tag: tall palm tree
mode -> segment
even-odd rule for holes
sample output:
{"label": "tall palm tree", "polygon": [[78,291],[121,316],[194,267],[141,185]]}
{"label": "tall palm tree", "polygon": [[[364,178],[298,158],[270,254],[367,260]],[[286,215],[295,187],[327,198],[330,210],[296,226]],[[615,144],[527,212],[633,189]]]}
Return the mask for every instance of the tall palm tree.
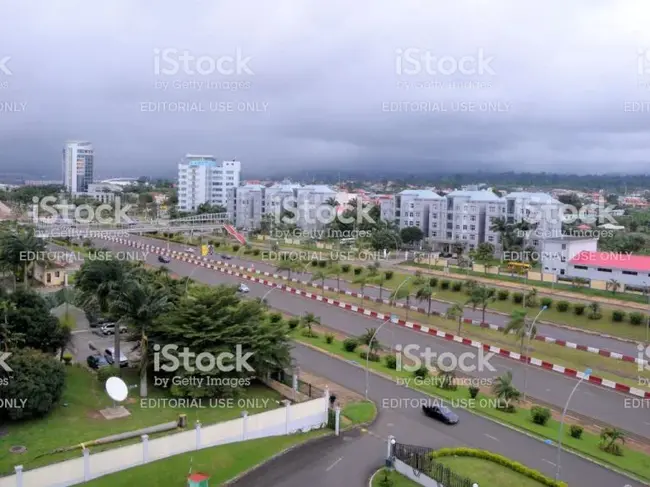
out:
{"label": "tall palm tree", "polygon": [[508,410],[515,407],[510,403],[513,401],[518,401],[521,395],[520,391],[513,386],[512,379],[512,371],[508,371],[501,376],[496,378],[492,386],[492,390],[498,399],[500,404],[500,408]]}
{"label": "tall palm tree", "polygon": [[316,317],[313,313],[308,312],[301,318],[302,324],[307,330],[308,336],[313,336],[312,327],[315,323],[319,325],[321,321],[320,317]]}
{"label": "tall palm tree", "polygon": [[337,292],[340,293],[340,278],[342,273],[342,269],[340,265],[337,263],[333,262],[330,267],[330,272],[331,274],[336,276],[337,282]]}
{"label": "tall palm tree", "polygon": [[618,290],[619,290],[621,286],[620,282],[614,279],[610,279],[606,284],[606,289],[611,290],[614,295],[615,295]]}
{"label": "tall palm tree", "polygon": [[464,307],[460,303],[456,303],[447,309],[445,315],[447,319],[453,320],[457,320],[458,326],[457,335],[461,337],[462,322],[463,324]]}
{"label": "tall palm tree", "polygon": [[369,279],[367,275],[360,275],[360,276],[353,280],[354,283],[359,284],[361,293],[361,301],[363,304],[364,296],[364,291]]}
{"label": "tall palm tree", "polygon": [[427,284],[417,290],[415,294],[415,298],[419,301],[428,301],[428,306],[427,315],[431,315],[431,309],[432,299],[436,294],[434,288],[433,288]]}
{"label": "tall palm tree", "polygon": [[469,298],[465,304],[471,305],[474,310],[478,307],[480,307],[482,311],[482,323],[486,322],[485,321],[485,315],[488,305],[496,300],[496,293],[494,288],[489,288],[483,285],[479,285],[473,289]]}
{"label": "tall palm tree", "polygon": [[275,271],[281,272],[286,271],[287,273],[287,279],[290,280],[291,278],[291,272],[296,269],[295,263],[289,260],[281,260],[277,266]]}
{"label": "tall palm tree", "polygon": [[15,270],[15,275],[19,270],[22,272],[24,285],[28,285],[28,276],[29,270],[36,261],[39,254],[45,250],[45,242],[36,236],[33,227],[26,230],[18,230],[14,232],[9,232],[3,235],[0,250],[3,260],[11,264]]}
{"label": "tall palm tree", "polygon": [[[154,320],[170,309],[169,296],[156,290],[152,284],[138,279],[134,279],[127,282],[115,296],[111,310],[130,325],[139,327],[139,342],[137,346],[140,351],[140,397],[147,397],[147,392],[148,345],[147,332]],[[119,335],[118,327],[116,327],[116,335]],[[116,355],[116,361],[119,361],[119,355]]]}
{"label": "tall palm tree", "polygon": [[310,281],[312,282],[318,280],[322,281],[321,282],[321,289],[324,290],[325,284],[324,282],[328,275],[325,271],[319,269],[312,273]]}
{"label": "tall palm tree", "polygon": [[537,330],[535,325],[529,330],[529,324],[526,311],[522,309],[516,309],[512,311],[510,319],[504,328],[503,333],[507,335],[513,332],[520,341],[520,355],[524,355],[524,341],[530,331],[530,338],[532,339],[536,336]]}

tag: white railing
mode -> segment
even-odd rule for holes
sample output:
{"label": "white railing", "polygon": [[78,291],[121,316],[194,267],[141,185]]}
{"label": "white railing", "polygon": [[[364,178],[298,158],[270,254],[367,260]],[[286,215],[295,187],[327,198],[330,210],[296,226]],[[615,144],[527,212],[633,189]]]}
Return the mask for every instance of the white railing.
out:
{"label": "white railing", "polygon": [[130,445],[93,454],[88,449],[84,449],[81,457],[30,470],[24,471],[22,466],[15,466],[16,475],[0,478],[0,487],[66,487],[79,484],[102,476],[186,452],[226,444],[265,437],[278,436],[325,427],[328,420],[329,394],[326,390],[324,397],[293,405],[288,404],[284,407],[249,416],[245,412],[241,418],[203,427],[198,421],[194,429],[150,440],[147,435],[142,435],[142,443]]}

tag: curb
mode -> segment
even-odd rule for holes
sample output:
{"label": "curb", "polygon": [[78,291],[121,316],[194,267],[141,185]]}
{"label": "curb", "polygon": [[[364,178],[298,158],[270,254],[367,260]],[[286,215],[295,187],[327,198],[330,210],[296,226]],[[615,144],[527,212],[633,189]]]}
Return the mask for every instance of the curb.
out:
{"label": "curb", "polygon": [[332,432],[318,437],[309,439],[303,442],[287,448],[277,453],[271,457],[243,472],[220,485],[225,486],[230,486],[264,466],[273,461],[298,448],[333,436],[336,432],[332,431]]}
{"label": "curb", "polygon": [[372,474],[368,482],[368,487],[372,487],[373,481],[376,475],[378,475],[383,469],[384,468],[380,468]]}
{"label": "curb", "polygon": [[[202,267],[258,283],[296,295],[304,297],[363,315],[367,317],[382,320],[390,319],[390,315],[378,312],[313,293],[289,287],[289,286],[221,267],[222,261],[216,261],[216,265],[211,263],[212,259],[204,257],[197,258],[193,255],[183,252],[171,251],[147,244],[143,244],[126,239],[116,238],[108,239],[120,244],[152,251],[157,254],[166,255],[182,261],[198,265]],[[532,357],[523,356],[518,353],[469,339],[414,322],[408,322],[400,318],[395,324],[439,338],[476,348],[503,357],[530,364],[536,367],[555,372],[574,378],[582,378],[584,373]],[[592,375],[587,378],[587,382],[634,396],[650,399],[650,391],[643,390],[596,376]],[[280,275],[257,271],[257,273],[282,279]],[[249,270],[241,266],[232,266],[241,271]],[[346,291],[345,295],[353,295],[353,293]]]}

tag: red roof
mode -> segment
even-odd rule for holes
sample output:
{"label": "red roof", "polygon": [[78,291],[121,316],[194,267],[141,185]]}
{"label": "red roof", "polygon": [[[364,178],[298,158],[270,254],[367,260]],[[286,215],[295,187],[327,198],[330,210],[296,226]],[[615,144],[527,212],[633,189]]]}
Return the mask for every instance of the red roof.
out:
{"label": "red roof", "polygon": [[211,477],[207,475],[202,473],[197,472],[190,475],[189,475],[187,479],[194,482],[200,482],[206,480],[207,480]]}
{"label": "red roof", "polygon": [[570,264],[575,265],[594,266],[606,268],[630,270],[637,271],[650,272],[650,256],[635,255],[619,252],[604,252],[582,251],[571,260]]}

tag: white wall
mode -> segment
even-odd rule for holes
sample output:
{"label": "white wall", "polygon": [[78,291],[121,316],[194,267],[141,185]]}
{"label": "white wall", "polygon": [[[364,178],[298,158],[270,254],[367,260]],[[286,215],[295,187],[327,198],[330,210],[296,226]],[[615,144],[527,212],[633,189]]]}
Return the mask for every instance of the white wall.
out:
{"label": "white wall", "polygon": [[233,420],[204,427],[199,424],[191,430],[169,435],[152,440],[143,437],[142,443],[116,448],[91,455],[89,450],[85,451],[82,457],[31,470],[20,472],[23,467],[18,467],[16,475],[0,478],[0,487],[66,487],[79,484],[92,479],[185,452],[251,439],[284,435],[299,431],[305,432],[314,429],[325,427],[328,419],[329,396],[324,397]]}
{"label": "white wall", "polygon": [[419,471],[419,477],[415,475],[412,467],[401,461],[402,460],[394,459],[394,466],[396,471],[405,476],[414,482],[420,485],[427,487],[445,487],[438,483]]}

